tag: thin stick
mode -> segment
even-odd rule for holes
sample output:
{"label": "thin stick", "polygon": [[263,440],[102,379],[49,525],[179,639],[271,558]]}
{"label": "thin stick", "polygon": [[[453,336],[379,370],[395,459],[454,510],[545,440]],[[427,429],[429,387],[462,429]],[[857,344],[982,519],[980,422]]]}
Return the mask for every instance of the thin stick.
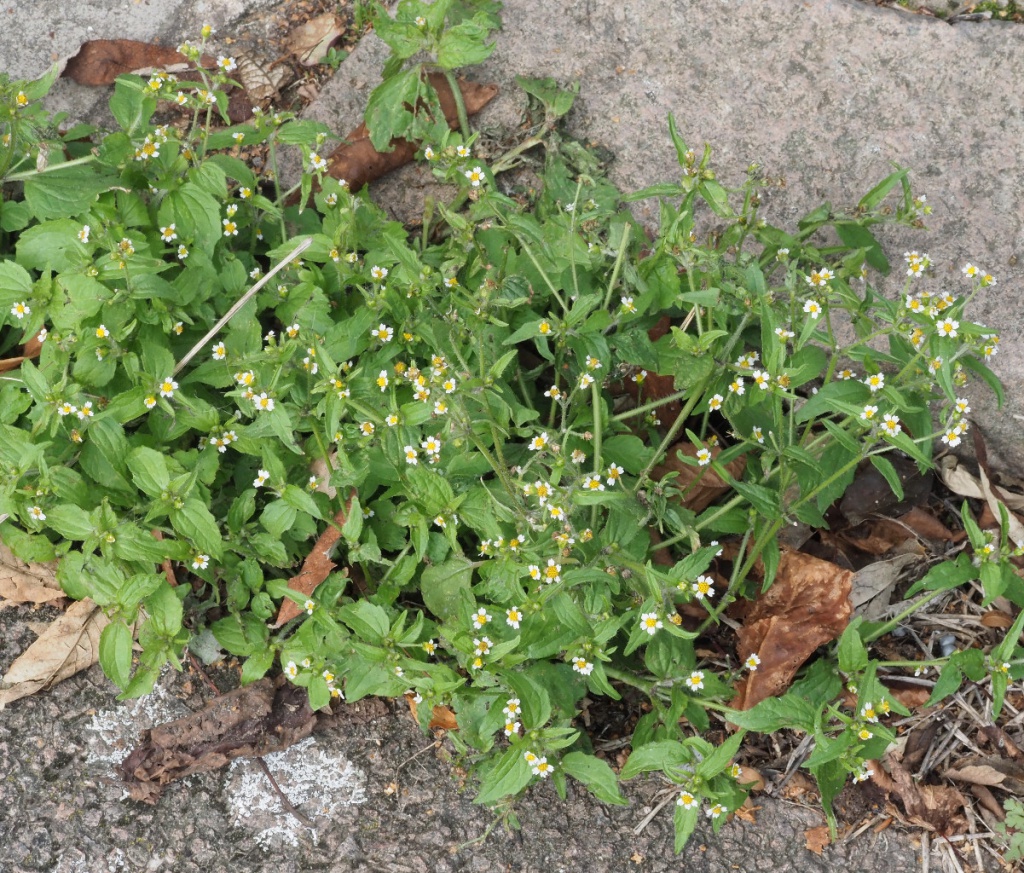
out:
{"label": "thin stick", "polygon": [[435,741],[418,751],[399,764],[395,771],[396,775],[408,764],[421,755],[433,749],[439,748],[441,744],[439,741]]}
{"label": "thin stick", "polygon": [[280,801],[285,810],[303,824],[311,829],[315,829],[315,824],[306,816],[293,806],[275,779],[266,763],[262,757],[257,757],[256,760],[278,795]]}
{"label": "thin stick", "polygon": [[312,236],[308,239],[303,241],[241,297],[201,340],[182,358],[173,371],[173,375],[177,375],[191,360],[248,301],[260,290],[282,269],[310,246],[312,242]]}
{"label": "thin stick", "polygon": [[925,830],[922,835],[922,873],[930,873],[930,856],[931,852],[930,837],[929,833]]}
{"label": "thin stick", "polygon": [[677,789],[666,789],[660,793],[665,795],[663,799],[649,812],[633,830],[634,834],[639,836],[647,826],[666,805],[672,801],[673,796],[677,793]]}

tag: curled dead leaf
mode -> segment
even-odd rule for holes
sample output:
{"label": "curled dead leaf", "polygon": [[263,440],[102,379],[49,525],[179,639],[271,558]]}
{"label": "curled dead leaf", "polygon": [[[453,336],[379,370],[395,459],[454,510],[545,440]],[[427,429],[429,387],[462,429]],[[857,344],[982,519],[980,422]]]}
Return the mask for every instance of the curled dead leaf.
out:
{"label": "curled dead leaf", "polygon": [[914,554],[897,555],[891,559],[872,563],[854,573],[851,583],[851,601],[858,615],[862,615],[867,620],[872,621],[881,619],[890,603],[891,595],[896,584],[902,578],[905,568],[919,563],[920,557]]}
{"label": "curled dead leaf", "polygon": [[38,604],[52,602],[66,597],[56,580],[54,564],[31,564],[23,562],[15,556],[4,544],[0,542],[0,599],[15,603],[29,603]]}
{"label": "curled dead leaf", "polygon": [[852,573],[833,564],[799,552],[783,551],[773,586],[757,598],[738,632],[738,654],[741,661],[756,653],[760,659],[759,668],[739,682],[731,705],[739,709],[748,709],[765,698],[779,694],[789,685],[798,669],[817,647],[838,637],[848,624],[852,613],[850,598]]}
{"label": "curled dead leaf", "polygon": [[[986,499],[979,481],[979,477],[972,474],[953,455],[947,455],[938,460],[936,468],[940,478],[947,488],[961,496],[975,498],[982,500]],[[1024,496],[1008,492],[1004,492],[1002,496],[1003,501],[1010,510],[1024,510]]]}
{"label": "curled dead leaf", "polygon": [[94,602],[87,598],[72,604],[65,614],[56,619],[38,639],[16,659],[0,682],[0,710],[13,701],[49,688],[91,666],[98,661],[100,634],[110,621]]}
{"label": "curled dead leaf", "polygon": [[298,58],[299,62],[305,66],[313,66],[320,63],[327,54],[331,46],[344,32],[343,24],[333,13],[324,13],[308,20],[290,32],[285,42],[285,47]]}
{"label": "curled dead leaf", "polygon": [[[701,512],[717,499],[730,491],[732,487],[709,467],[694,466],[684,463],[676,455],[681,454],[695,459],[698,449],[688,441],[680,441],[669,449],[663,462],[653,468],[652,478],[659,480],[669,473],[679,473],[673,482],[674,487],[678,488],[683,492],[682,505],[695,512]],[[726,470],[732,477],[739,479],[744,472],[746,460],[742,455],[726,465]],[[716,458],[722,452],[718,446],[711,448],[712,459]]]}
{"label": "curled dead leaf", "polygon": [[[341,535],[340,528],[345,524],[356,493],[353,488],[344,507],[337,512],[334,518],[334,523],[326,528],[308,554],[299,572],[289,580],[287,587],[308,597],[327,577],[336,566],[330,557]],[[297,603],[289,599],[282,600],[273,628],[279,627],[301,614],[302,610]]]}
{"label": "curled dead leaf", "polygon": [[22,355],[6,359],[0,360],[0,373],[9,371],[19,367],[23,361],[33,358],[38,357],[42,345],[37,335],[33,335],[24,345],[22,349]]}
{"label": "curled dead leaf", "polygon": [[285,749],[309,735],[316,724],[317,716],[309,707],[306,690],[281,681],[262,680],[215,698],[203,710],[145,731],[139,745],[134,748],[120,765],[121,776],[132,798],[155,805],[168,783],[196,773],[219,769],[235,758],[260,756]]}
{"label": "curled dead leaf", "polygon": [[945,771],[942,775],[956,781],[977,785],[982,785],[1001,788],[1018,796],[1024,795],[1024,766],[1016,761],[995,757],[972,757]]}

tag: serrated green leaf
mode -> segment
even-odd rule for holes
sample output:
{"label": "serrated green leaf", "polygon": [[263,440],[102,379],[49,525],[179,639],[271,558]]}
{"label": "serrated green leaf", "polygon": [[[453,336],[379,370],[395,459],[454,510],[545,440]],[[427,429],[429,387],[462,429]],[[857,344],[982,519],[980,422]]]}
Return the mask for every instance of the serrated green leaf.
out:
{"label": "serrated green leaf", "polygon": [[465,620],[476,605],[471,586],[473,572],[472,565],[464,559],[452,558],[443,564],[429,567],[423,571],[420,586],[424,604],[432,614],[443,621],[455,624]]}

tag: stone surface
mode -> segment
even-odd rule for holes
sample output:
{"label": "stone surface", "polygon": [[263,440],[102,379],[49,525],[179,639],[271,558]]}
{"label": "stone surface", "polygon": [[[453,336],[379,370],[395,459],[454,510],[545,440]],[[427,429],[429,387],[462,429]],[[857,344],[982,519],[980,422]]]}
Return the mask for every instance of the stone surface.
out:
{"label": "stone surface", "polygon": [[[674,112],[681,135],[692,148],[712,144],[714,169],[726,184],[740,184],[749,163],[759,163],[768,176],[785,178],[786,187],[769,195],[761,215],[781,227],[794,227],[798,218],[827,199],[838,207],[850,207],[896,164],[909,169],[913,188],[935,208],[927,231],[896,228],[882,238],[895,270],[876,285],[891,295],[902,288],[901,254],[912,248],[929,253],[936,267],[932,288],[967,289],[958,269],[969,260],[993,273],[999,284],[978,297],[968,314],[997,332],[1003,341],[992,366],[1007,385],[1008,405],[999,413],[990,392],[979,384],[969,391],[975,418],[988,441],[994,468],[1019,475],[1024,469],[1024,443],[1016,416],[1024,413],[1024,247],[1024,175],[1019,144],[1024,141],[1024,114],[1019,83],[1024,77],[1024,28],[1005,22],[965,22],[956,24],[856,0],[675,0],[639,0],[627,5],[615,0],[518,0],[507,4],[495,55],[470,76],[500,84],[503,93],[474,121],[479,128],[515,129],[525,102],[514,81],[516,75],[545,76],[582,85],[569,127],[583,140],[599,144],[617,156],[609,175],[623,190],[634,190],[679,175],[665,119]],[[377,81],[388,48],[370,34],[351,55],[308,112],[343,134],[360,122],[367,95]],[[409,174],[381,185],[381,203],[417,179]]]}

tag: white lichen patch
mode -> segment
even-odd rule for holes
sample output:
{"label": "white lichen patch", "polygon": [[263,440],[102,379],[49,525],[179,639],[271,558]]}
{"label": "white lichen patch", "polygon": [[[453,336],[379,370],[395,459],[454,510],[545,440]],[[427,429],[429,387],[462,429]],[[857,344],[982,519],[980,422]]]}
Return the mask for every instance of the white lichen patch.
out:
{"label": "white lichen patch", "polygon": [[110,765],[120,763],[139,741],[142,732],[164,722],[175,720],[189,714],[189,710],[181,700],[172,695],[166,686],[174,679],[173,671],[167,671],[149,695],[117,704],[114,708],[98,712],[92,718],[88,726],[86,760],[89,765]]}
{"label": "white lichen patch", "polygon": [[[333,752],[317,743],[315,738],[310,737],[281,752],[265,755],[264,760],[290,804],[315,823],[321,819],[330,822],[340,808],[365,802],[366,775],[338,752]],[[239,759],[232,763],[227,779],[226,792],[234,825],[254,830],[254,840],[265,850],[284,845],[297,846],[303,831],[316,845],[319,835],[316,828],[309,828],[285,810],[276,791],[258,765],[251,760]]]}

